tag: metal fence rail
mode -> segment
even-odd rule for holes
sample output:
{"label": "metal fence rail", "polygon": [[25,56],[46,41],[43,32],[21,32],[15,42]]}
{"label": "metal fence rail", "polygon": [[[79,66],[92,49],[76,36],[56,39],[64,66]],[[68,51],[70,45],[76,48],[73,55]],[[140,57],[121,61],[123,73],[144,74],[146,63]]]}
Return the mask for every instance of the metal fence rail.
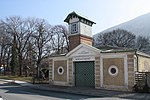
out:
{"label": "metal fence rail", "polygon": [[136,72],[135,75],[135,83],[136,83],[134,87],[134,89],[136,92],[140,92],[138,91],[143,92],[148,92],[150,87],[150,72]]}

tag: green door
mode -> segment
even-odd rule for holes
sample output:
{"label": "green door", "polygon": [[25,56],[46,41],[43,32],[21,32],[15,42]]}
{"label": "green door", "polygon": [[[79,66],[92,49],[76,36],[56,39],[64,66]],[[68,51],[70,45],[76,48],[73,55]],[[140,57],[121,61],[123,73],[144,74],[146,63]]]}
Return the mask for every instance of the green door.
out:
{"label": "green door", "polygon": [[94,66],[95,66],[93,61],[88,61],[84,62],[75,62],[75,84],[76,86],[87,87],[95,87],[95,76],[94,71],[95,73]]}

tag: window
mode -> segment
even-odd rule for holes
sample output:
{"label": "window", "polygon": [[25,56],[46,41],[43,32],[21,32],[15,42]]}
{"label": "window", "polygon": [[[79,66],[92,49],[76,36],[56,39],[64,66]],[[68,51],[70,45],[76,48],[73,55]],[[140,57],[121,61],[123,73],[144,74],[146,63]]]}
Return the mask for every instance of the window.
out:
{"label": "window", "polygon": [[116,73],[116,69],[115,68],[111,68],[110,71],[113,75],[114,74]]}
{"label": "window", "polygon": [[117,66],[113,65],[111,65],[108,70],[108,73],[112,76],[117,76],[118,74],[118,70]]}
{"label": "window", "polygon": [[77,23],[73,23],[71,26],[71,33],[77,33],[78,29]]}
{"label": "window", "polygon": [[64,71],[63,67],[61,66],[59,66],[57,70],[57,71],[59,75],[63,75]]}

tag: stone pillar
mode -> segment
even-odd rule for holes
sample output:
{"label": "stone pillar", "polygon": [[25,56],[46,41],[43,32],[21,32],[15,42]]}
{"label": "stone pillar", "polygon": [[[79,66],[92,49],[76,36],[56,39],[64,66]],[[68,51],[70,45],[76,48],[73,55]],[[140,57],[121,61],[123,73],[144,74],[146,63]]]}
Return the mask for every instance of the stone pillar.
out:
{"label": "stone pillar", "polygon": [[100,88],[100,57],[98,56],[96,57],[95,58],[95,88]]}
{"label": "stone pillar", "polygon": [[135,79],[134,65],[134,55],[132,54],[128,55],[127,54],[127,58],[128,72],[128,89],[131,90],[134,85]]}
{"label": "stone pillar", "polygon": [[52,76],[53,72],[53,60],[51,58],[49,61],[49,83],[50,85],[53,84],[53,79],[52,81],[53,74]]}
{"label": "stone pillar", "polygon": [[68,79],[70,87],[71,86],[73,86],[73,73],[72,64],[73,66],[72,58],[69,58],[69,62],[68,60],[69,64],[68,66],[69,68],[68,72],[69,71],[68,73],[69,75],[69,79]]}

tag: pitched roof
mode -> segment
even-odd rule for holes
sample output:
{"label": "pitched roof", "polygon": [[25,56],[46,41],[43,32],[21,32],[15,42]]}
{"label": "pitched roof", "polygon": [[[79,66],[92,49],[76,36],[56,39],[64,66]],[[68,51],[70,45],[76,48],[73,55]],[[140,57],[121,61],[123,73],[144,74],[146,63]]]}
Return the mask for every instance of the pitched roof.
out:
{"label": "pitched roof", "polygon": [[107,50],[101,51],[101,53],[112,53],[125,52],[136,52],[136,50],[134,49],[111,49]]}
{"label": "pitched roof", "polygon": [[136,54],[142,56],[150,58],[150,55],[139,51],[137,51]]}
{"label": "pitched roof", "polygon": [[92,24],[96,24],[96,23],[90,20],[86,17],[80,14],[77,14],[77,13],[73,11],[74,12],[72,12],[68,15],[64,21],[65,22],[67,22],[68,23],[70,18],[71,18],[72,15],[76,15],[78,17],[86,20],[91,22]]}
{"label": "pitched roof", "polygon": [[91,50],[97,53],[97,54],[101,54],[100,53],[101,50],[94,47],[90,45],[82,43],[82,44],[79,45],[68,53],[66,56],[69,56],[81,48],[84,47],[88,48],[88,50]]}
{"label": "pitched roof", "polygon": [[135,49],[129,48],[121,47],[107,46],[99,46],[101,47],[96,47],[101,50],[101,53],[111,53],[124,52],[135,52],[137,50]]}

